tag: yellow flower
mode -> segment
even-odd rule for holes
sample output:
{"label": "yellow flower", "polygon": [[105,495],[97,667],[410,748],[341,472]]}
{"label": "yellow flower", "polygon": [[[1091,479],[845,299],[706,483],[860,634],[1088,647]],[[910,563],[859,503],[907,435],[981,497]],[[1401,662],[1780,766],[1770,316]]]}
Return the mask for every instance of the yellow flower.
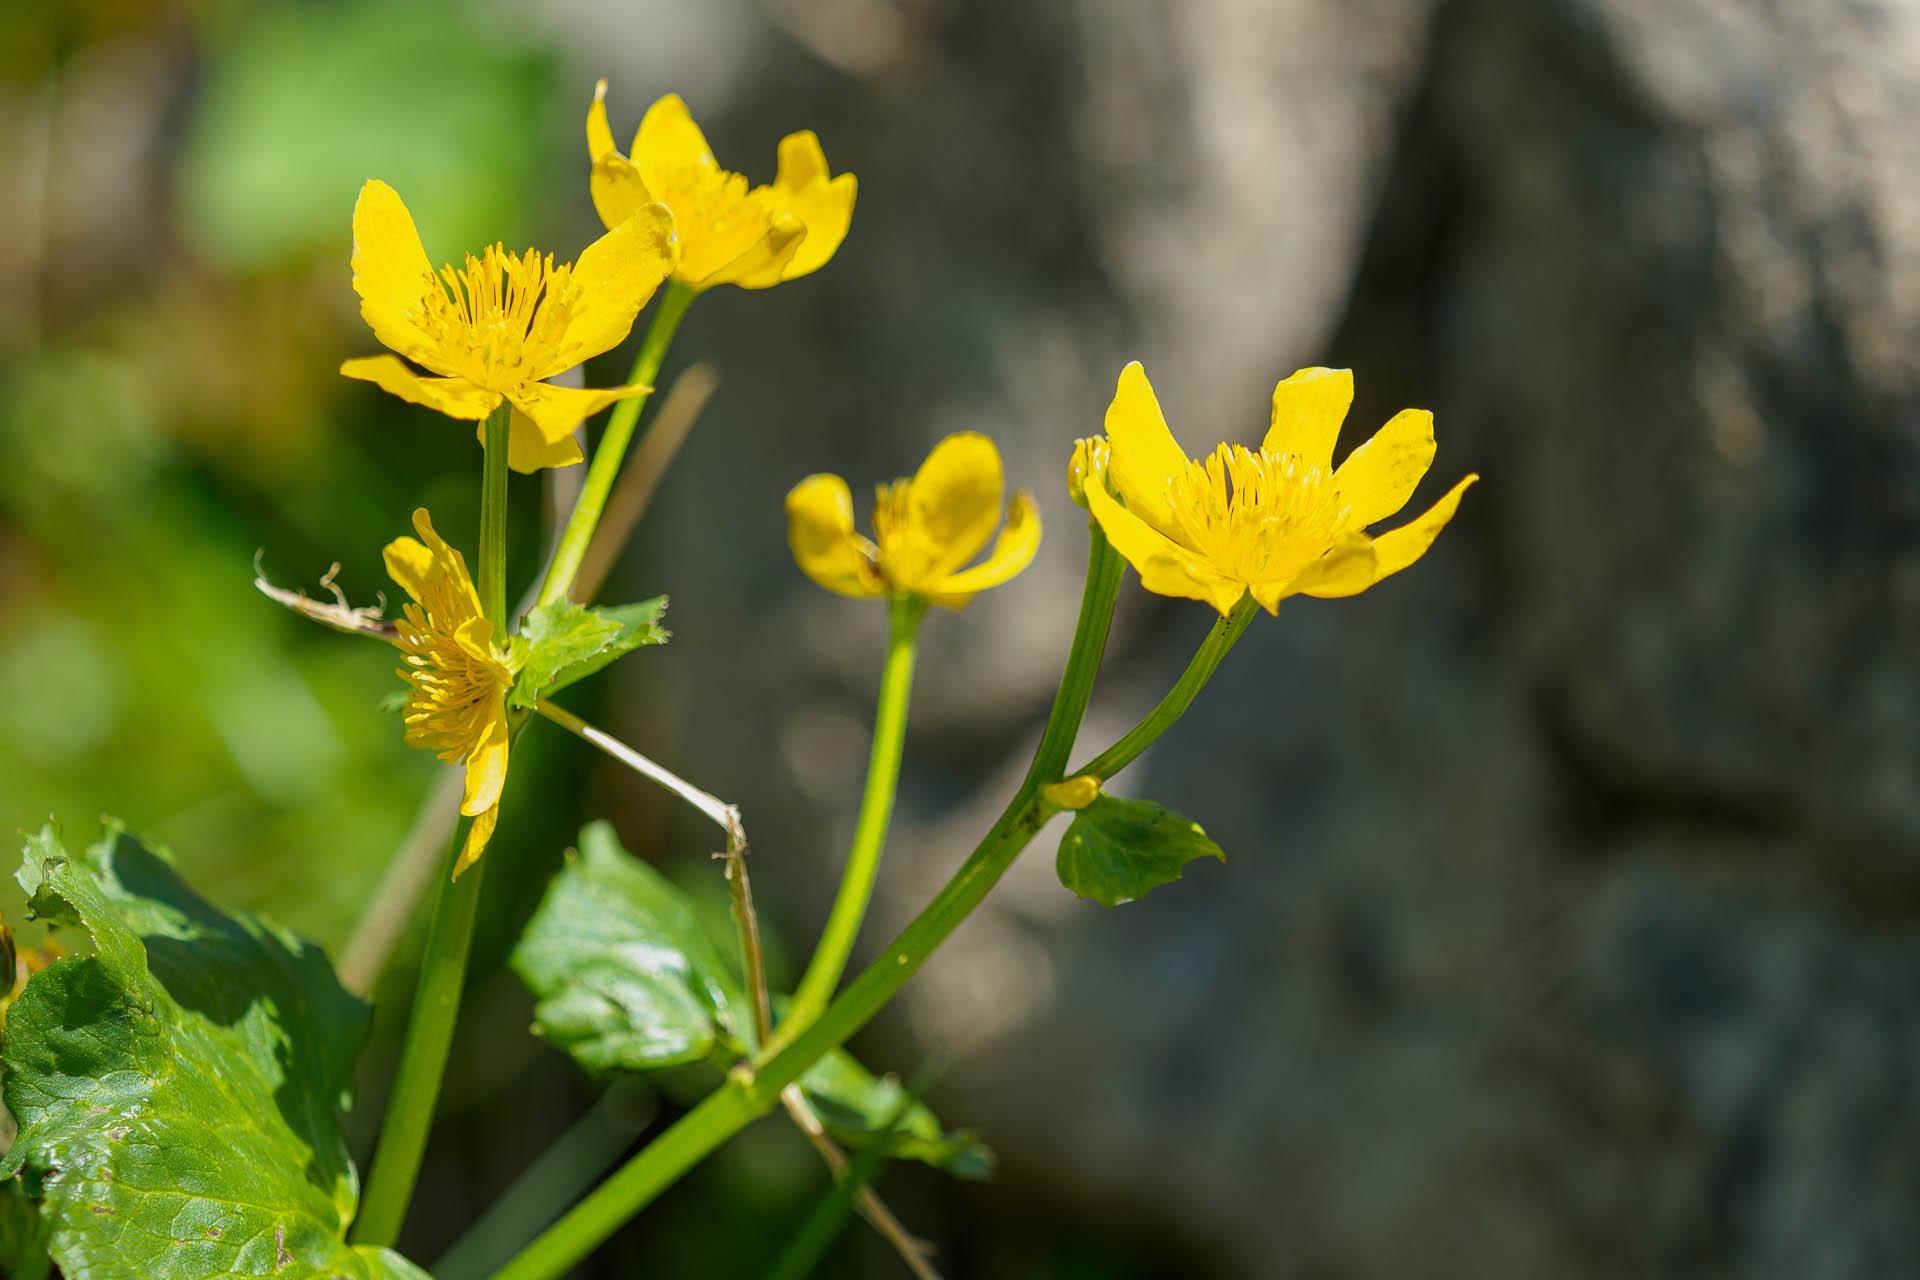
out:
{"label": "yellow flower", "polygon": [[773,184],[749,189],[745,176],[721,169],[683,101],[676,95],[663,96],[647,110],[635,138],[630,158],[617,152],[604,105],[607,81],[599,81],[588,117],[587,136],[592,165],[590,188],[595,206],[606,226],[614,227],[652,200],[671,208],[681,248],[674,279],[699,291],[723,283],[761,289],[815,271],[832,257],[848,230],[856,192],[856,178],[847,172],[830,180],[822,148],[811,130],[790,134],[779,143],[777,176]]}
{"label": "yellow flower", "polygon": [[809,476],[790,491],[786,499],[790,544],[799,567],[823,588],[858,598],[911,592],[946,608],[962,609],[976,592],[1010,581],[1032,561],[1042,534],[1037,509],[1030,494],[1017,492],[1007,507],[1006,522],[988,558],[971,568],[961,569],[985,544],[999,522],[1003,489],[1002,463],[996,447],[987,437],[972,432],[950,435],[938,443],[912,479],[879,486],[873,516],[875,542],[854,532],[851,493],[843,478],[825,473]]}
{"label": "yellow flower", "polygon": [[1083,483],[1090,510],[1115,548],[1135,567],[1148,591],[1205,601],[1226,616],[1247,593],[1272,614],[1281,598],[1300,593],[1325,598],[1353,595],[1418,560],[1453,516],[1465,489],[1479,478],[1469,474],[1415,521],[1374,538],[1363,530],[1401,510],[1430,466],[1436,450],[1430,412],[1404,409],[1333,469],[1331,453],[1354,392],[1349,370],[1302,369],[1275,387],[1270,429],[1258,451],[1224,443],[1203,461],[1189,459],[1173,438],[1139,363],[1125,368],[1104,422],[1110,452],[1102,480]]}
{"label": "yellow flower", "polygon": [[479,598],[463,557],[434,531],[426,509],[417,509],[412,523],[424,542],[402,536],[385,547],[384,557],[389,574],[412,598],[396,628],[406,664],[398,673],[411,685],[404,713],[405,739],[409,745],[435,751],[444,761],[465,763],[466,777],[462,813],[474,819],[455,870],[456,876],[478,859],[494,830],[508,766],[509,736],[506,694],[514,682],[516,663],[495,641],[493,623],[483,617]]}
{"label": "yellow flower", "polygon": [[408,210],[394,189],[377,180],[364,184],[354,210],[353,286],[362,299],[362,315],[385,346],[440,376],[424,377],[392,355],[348,360],[340,372],[457,419],[483,422],[504,398],[514,406],[508,459],[516,471],[568,465],[583,457],[572,433],[582,420],[623,398],[646,394],[651,387],[631,386],[594,390],[556,387],[545,380],[621,343],[641,308],[674,264],[672,218],[659,204],[636,204],[628,218],[587,248],[575,264],[556,266],[551,255],[509,253],[498,243],[435,276]]}

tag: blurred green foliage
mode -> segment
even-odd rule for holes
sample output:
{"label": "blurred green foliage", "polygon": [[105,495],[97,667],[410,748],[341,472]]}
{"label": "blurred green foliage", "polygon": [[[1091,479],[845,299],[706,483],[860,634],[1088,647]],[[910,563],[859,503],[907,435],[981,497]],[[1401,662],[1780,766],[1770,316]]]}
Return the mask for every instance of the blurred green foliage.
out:
{"label": "blurred green foliage", "polygon": [[193,131],[182,158],[178,199],[182,228],[206,260],[237,271],[272,266],[339,243],[341,212],[367,177],[378,176],[403,193],[437,261],[514,234],[527,192],[538,189],[557,85],[554,60],[488,27],[464,6],[452,3],[404,4],[362,2],[263,9],[240,28],[215,63],[197,104]]}
{"label": "blurred green foliage", "polygon": [[[0,824],[17,831],[56,814],[80,837],[103,809],[180,850],[190,876],[228,905],[257,907],[337,947],[411,818],[434,762],[405,748],[381,701],[396,685],[390,651],[336,637],[280,612],[249,586],[257,549],[275,580],[308,589],[336,558],[359,604],[387,587],[377,550],[425,500],[455,529],[472,514],[470,437],[336,377],[338,360],[369,345],[348,288],[349,214],[359,184],[377,174],[405,191],[434,253],[446,258],[494,239],[529,240],[562,175],[549,145],[563,117],[555,55],[465,4],[356,2],[300,5],[19,5],[0,17],[0,77],[25,92],[0,94],[0,129],[53,139],[42,166],[21,171],[21,207],[99,206],[103,222],[85,244],[50,220],[28,265],[43,285],[0,297],[0,332],[25,336],[0,351]],[[136,107],[181,127],[143,133],[129,117],[69,122],[69,104],[88,102],[103,49],[152,50]],[[136,137],[145,203],[124,208],[93,196],[89,153],[117,154]],[[77,252],[105,278],[96,288],[66,287]],[[0,891],[0,912],[19,922],[22,904]]]}

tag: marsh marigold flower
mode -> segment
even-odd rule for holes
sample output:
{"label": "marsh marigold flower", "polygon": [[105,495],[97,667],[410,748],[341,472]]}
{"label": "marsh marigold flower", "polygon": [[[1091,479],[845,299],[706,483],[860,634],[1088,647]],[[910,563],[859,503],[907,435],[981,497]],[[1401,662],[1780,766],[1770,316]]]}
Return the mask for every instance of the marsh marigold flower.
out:
{"label": "marsh marigold flower", "polygon": [[638,202],[628,216],[567,266],[533,250],[517,255],[496,244],[435,275],[408,210],[392,187],[376,180],[364,184],[354,210],[353,286],[362,299],[362,314],[382,344],[438,376],[422,376],[392,355],[345,361],[340,372],[454,418],[482,422],[505,400],[513,406],[508,462],[521,472],[579,462],[583,456],[572,434],[580,422],[618,400],[650,392],[644,385],[592,390],[559,387],[543,381],[619,344],[674,261],[672,218],[661,205]]}
{"label": "marsh marigold flower", "polygon": [[913,478],[879,486],[873,514],[874,541],[855,533],[850,488],[838,475],[815,474],[797,484],[786,497],[790,545],[799,567],[818,584],[845,596],[867,597],[911,592],[952,610],[964,607],[975,593],[1010,580],[1033,560],[1042,532],[1032,495],[1017,492],[1007,506],[1006,522],[988,558],[972,568],[961,568],[981,550],[1000,522],[1003,481],[1001,459],[991,439],[969,431],[948,436],[935,447]]}
{"label": "marsh marigold flower", "polygon": [[848,231],[857,183],[852,173],[830,178],[821,145],[811,130],[790,134],[779,143],[777,177],[771,185],[749,188],[746,177],[721,169],[683,101],[676,94],[662,97],[645,112],[628,157],[617,151],[604,104],[607,84],[599,81],[587,121],[592,201],[606,226],[615,227],[653,200],[672,210],[681,251],[673,279],[699,291],[726,282],[746,288],[765,288],[814,271],[831,258]]}
{"label": "marsh marigold flower", "polygon": [[1430,466],[1436,451],[1430,412],[1404,409],[1334,469],[1332,450],[1354,393],[1349,370],[1302,369],[1275,387],[1270,428],[1259,450],[1223,443],[1203,460],[1189,459],[1174,440],[1140,364],[1125,368],[1105,420],[1107,455],[1101,468],[1098,447],[1082,441],[1069,472],[1081,471],[1086,502],[1111,544],[1139,571],[1144,587],[1159,594],[1203,600],[1226,616],[1248,592],[1270,614],[1287,595],[1351,596],[1418,560],[1453,516],[1465,489],[1479,478],[1468,474],[1414,522],[1374,537],[1365,528],[1400,511]]}
{"label": "marsh marigold flower", "polygon": [[514,660],[495,641],[495,625],[486,619],[463,556],[436,533],[425,509],[418,509],[412,520],[421,540],[401,536],[385,547],[384,558],[389,574],[411,597],[396,628],[406,664],[399,673],[410,686],[404,713],[405,739],[409,745],[434,751],[445,761],[464,763],[466,778],[461,813],[474,818],[455,870],[456,876],[479,858],[495,828],[508,765],[509,735],[506,695],[516,678]]}

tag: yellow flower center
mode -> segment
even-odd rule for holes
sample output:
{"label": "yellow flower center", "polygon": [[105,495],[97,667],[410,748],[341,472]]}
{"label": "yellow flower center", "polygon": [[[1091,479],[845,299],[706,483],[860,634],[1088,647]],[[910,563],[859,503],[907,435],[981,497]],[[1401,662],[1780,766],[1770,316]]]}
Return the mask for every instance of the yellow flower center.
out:
{"label": "yellow flower center", "polygon": [[879,484],[873,514],[873,524],[882,574],[890,586],[904,591],[927,584],[935,576],[934,565],[940,549],[924,536],[918,524],[910,518],[911,482],[900,478],[892,484]]}
{"label": "yellow flower center", "polygon": [[750,190],[745,176],[710,166],[686,165],[650,172],[656,198],[672,212],[681,242],[682,261],[674,275],[691,283],[699,283],[714,272],[732,263],[771,231],[775,212],[769,204]]}
{"label": "yellow flower center", "polygon": [[434,342],[444,371],[491,391],[504,392],[565,367],[560,351],[577,294],[570,286],[571,266],[555,266],[552,257],[530,249],[523,257],[495,244],[478,257],[466,255],[464,268],[444,266],[435,285],[424,292],[419,320],[423,330]]}
{"label": "yellow flower center", "polygon": [[480,615],[470,582],[449,573],[435,575],[425,583],[427,598],[419,603],[408,602],[395,628],[407,663],[401,674],[411,687],[403,718],[407,744],[436,751],[447,761],[463,760],[485,737],[498,713],[497,696],[514,682],[513,666],[492,644],[492,627]]}
{"label": "yellow flower center", "polygon": [[1252,451],[1243,446],[1223,444],[1203,460],[1194,460],[1168,480],[1175,527],[1164,532],[1201,555],[1230,579],[1246,582],[1268,582],[1292,578],[1331,547],[1338,527],[1339,497],[1330,469],[1305,462],[1299,455]]}

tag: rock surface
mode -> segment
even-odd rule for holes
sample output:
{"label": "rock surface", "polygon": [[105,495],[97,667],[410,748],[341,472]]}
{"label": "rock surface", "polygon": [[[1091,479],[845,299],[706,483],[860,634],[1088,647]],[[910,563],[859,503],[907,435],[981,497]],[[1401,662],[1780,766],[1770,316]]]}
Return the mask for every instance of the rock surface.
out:
{"label": "rock surface", "polygon": [[[903,809],[871,938],[898,927],[958,860],[1016,781],[1068,638],[1084,540],[1059,480],[1071,438],[1095,431],[1120,364],[1141,357],[1187,444],[1258,437],[1272,381],[1304,363],[1352,365],[1360,383],[1349,443],[1407,403],[1436,409],[1441,457],[1417,504],[1470,468],[1488,477],[1420,569],[1351,602],[1294,601],[1253,629],[1189,720],[1123,782],[1203,821],[1230,859],[1111,913],[1070,898],[1053,880],[1045,838],[912,989],[890,1032],[897,1062],[934,1047],[954,1061],[942,1109],[985,1127],[1022,1183],[1168,1220],[1245,1276],[1890,1276],[1920,1253],[1920,735],[1920,3],[1586,0],[1151,3],[883,8],[903,25],[878,47],[788,24],[858,75],[799,70],[788,56],[734,86],[711,131],[724,154],[806,121],[863,186],[844,255],[808,286],[701,303],[687,342],[734,368],[652,525],[677,574],[675,631],[700,638],[628,685],[632,738],[672,742],[692,777],[751,804],[762,899],[793,938],[823,911],[865,759],[865,722],[884,626],[878,609],[820,595],[781,558],[780,493],[808,470],[841,470],[856,488],[909,471],[945,431],[986,429],[1043,501],[1048,541],[1027,577],[927,626]],[[1204,609],[1128,592],[1087,740],[1116,735],[1169,683],[1207,623]],[[718,533],[708,496],[726,484],[735,499]]]}

